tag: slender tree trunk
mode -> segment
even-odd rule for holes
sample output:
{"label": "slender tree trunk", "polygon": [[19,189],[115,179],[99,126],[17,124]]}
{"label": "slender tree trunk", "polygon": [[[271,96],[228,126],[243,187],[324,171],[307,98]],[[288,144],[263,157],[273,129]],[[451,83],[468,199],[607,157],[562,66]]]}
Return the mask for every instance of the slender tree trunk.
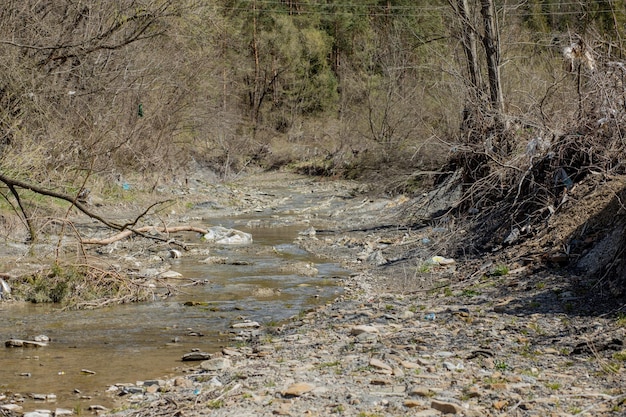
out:
{"label": "slender tree trunk", "polygon": [[462,42],[467,61],[468,74],[471,87],[475,92],[475,96],[479,98],[482,87],[480,80],[480,69],[478,59],[477,49],[476,32],[469,18],[470,12],[468,0],[458,0],[457,8],[457,12],[461,20]]}
{"label": "slender tree trunk", "polygon": [[501,86],[501,81],[499,68],[500,58],[499,42],[493,4],[493,0],[481,0],[481,12],[484,22],[484,35],[482,39],[486,55],[488,73],[490,97],[491,104],[494,110],[500,114],[504,112],[503,103],[503,98]]}
{"label": "slender tree trunk", "polygon": [[260,68],[257,33],[257,5],[256,0],[254,0],[252,5],[253,9],[253,34],[252,45],[254,61],[254,76],[252,96],[252,123],[254,131],[256,131],[258,121],[259,109],[260,108],[261,84]]}

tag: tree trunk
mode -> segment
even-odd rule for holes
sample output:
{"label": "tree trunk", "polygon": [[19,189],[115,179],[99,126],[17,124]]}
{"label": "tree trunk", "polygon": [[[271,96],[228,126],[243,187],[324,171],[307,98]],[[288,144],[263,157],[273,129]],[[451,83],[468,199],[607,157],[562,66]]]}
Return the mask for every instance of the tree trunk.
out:
{"label": "tree trunk", "polygon": [[468,0],[458,0],[457,9],[457,13],[461,20],[462,42],[464,51],[467,61],[468,74],[470,85],[474,92],[475,97],[479,97],[482,88],[480,80],[480,69],[478,60],[476,36],[476,31],[469,18],[470,12]]}
{"label": "tree trunk", "polygon": [[504,109],[503,106],[503,98],[501,86],[501,81],[499,68],[500,58],[499,42],[493,4],[493,0],[481,0],[481,12],[484,22],[484,34],[482,40],[486,55],[488,73],[490,96],[490,100],[492,107],[497,113],[502,114]]}

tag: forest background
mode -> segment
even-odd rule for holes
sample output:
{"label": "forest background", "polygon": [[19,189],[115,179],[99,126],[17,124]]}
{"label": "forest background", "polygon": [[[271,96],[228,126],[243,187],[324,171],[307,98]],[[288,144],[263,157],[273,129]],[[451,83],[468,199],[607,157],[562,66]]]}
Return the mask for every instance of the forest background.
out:
{"label": "forest background", "polygon": [[[471,207],[506,198],[519,205],[520,194],[533,196],[519,212],[528,213],[529,209],[558,194],[553,182],[577,181],[594,169],[621,173],[623,148],[621,120],[625,112],[623,80],[626,70],[621,62],[626,19],[626,5],[617,0],[392,0],[264,0],[226,1],[168,0],[56,1],[7,0],[0,11],[0,170],[4,199],[28,217],[38,202],[28,184],[78,199],[86,187],[102,196],[123,189],[127,175],[140,176],[155,187],[162,181],[184,181],[191,169],[209,168],[226,180],[253,166],[271,169],[287,167],[309,174],[364,179],[387,193],[417,193],[459,169],[472,192]],[[529,159],[534,181],[525,173]]]}

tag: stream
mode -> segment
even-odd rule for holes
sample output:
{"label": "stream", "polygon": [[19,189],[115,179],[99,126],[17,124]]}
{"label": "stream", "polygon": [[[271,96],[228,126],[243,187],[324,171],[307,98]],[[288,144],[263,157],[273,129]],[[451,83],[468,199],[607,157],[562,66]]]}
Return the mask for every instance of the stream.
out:
{"label": "stream", "polygon": [[[12,338],[29,339],[42,334],[51,338],[50,345],[40,348],[6,348],[0,356],[0,393],[20,393],[24,395],[23,410],[66,408],[78,413],[95,404],[110,407],[115,407],[114,397],[105,393],[108,386],[120,383],[136,383],[138,379],[157,379],[174,375],[188,364],[181,361],[182,356],[194,349],[206,352],[214,352],[231,343],[233,323],[251,320],[270,326],[340,295],[339,279],[349,273],[336,264],[328,263],[302,250],[293,243],[305,226],[279,225],[268,227],[250,227],[249,218],[223,225],[252,233],[254,243],[244,248],[235,246],[211,247],[211,255],[228,258],[229,263],[208,265],[190,258],[171,260],[173,270],[181,273],[184,278],[209,281],[207,285],[188,286],[167,299],[143,303],[119,305],[94,310],[63,311],[57,306],[45,304],[0,304],[0,338],[2,342]],[[308,263],[319,272],[312,276],[297,274],[284,266],[295,263]],[[55,395],[51,399],[34,400],[32,394]]]}

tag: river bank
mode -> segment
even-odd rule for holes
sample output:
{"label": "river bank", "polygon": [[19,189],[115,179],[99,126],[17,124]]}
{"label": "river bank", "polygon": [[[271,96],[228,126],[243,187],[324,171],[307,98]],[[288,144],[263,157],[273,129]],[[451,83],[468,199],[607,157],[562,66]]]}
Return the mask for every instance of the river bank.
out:
{"label": "river bank", "polygon": [[[559,276],[560,271],[496,256],[478,259],[457,257],[449,251],[451,238],[464,232],[459,225],[402,222],[417,203],[407,198],[368,197],[357,183],[326,181],[277,173],[220,189],[211,187],[211,199],[200,201],[197,189],[193,192],[195,203],[215,207],[215,217],[228,218],[262,210],[273,212],[279,220],[303,228],[294,243],[312,253],[341,262],[352,274],[340,282],[344,294],[324,305],[298,314],[285,322],[230,328],[229,342],[200,361],[182,364],[175,376],[140,382],[111,387],[110,395],[119,399],[117,410],[95,408],[82,411],[115,416],[216,416],[313,415],[380,416],[413,415],[515,416],[624,415],[624,373],[626,322],[621,316],[587,308],[590,301],[576,276]],[[289,202],[289,192],[315,196],[298,207]],[[180,223],[194,221],[192,209],[175,216]],[[277,189],[289,190],[282,195]]]}

